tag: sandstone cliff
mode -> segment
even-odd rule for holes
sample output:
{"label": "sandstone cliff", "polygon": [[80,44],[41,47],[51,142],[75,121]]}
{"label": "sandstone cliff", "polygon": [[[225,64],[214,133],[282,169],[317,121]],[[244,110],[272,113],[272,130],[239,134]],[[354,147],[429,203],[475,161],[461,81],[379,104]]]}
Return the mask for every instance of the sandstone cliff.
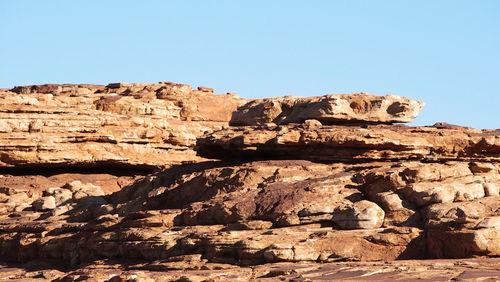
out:
{"label": "sandstone cliff", "polygon": [[157,84],[143,84],[117,83],[106,86],[90,85],[43,85],[16,87],[9,91],[0,92],[1,109],[0,114],[0,167],[81,167],[118,166],[128,168],[147,168],[164,167],[178,163],[200,161],[193,149],[197,137],[227,125],[233,111],[246,101],[233,94],[224,94],[214,95],[212,89],[204,87],[194,90],[188,85],[164,82]]}
{"label": "sandstone cliff", "polygon": [[1,278],[38,279],[68,281],[93,279],[115,281],[150,279],[157,281],[247,280],[328,280],[339,279],[404,280],[420,278],[466,280],[499,277],[500,233],[500,131],[471,129],[439,123],[428,127],[413,127],[392,123],[410,122],[424,106],[422,102],[392,95],[377,96],[360,93],[303,98],[291,96],[247,101],[233,94],[213,95],[213,89],[172,83],[146,84],[117,83],[105,86],[87,85],[46,85],[26,86],[0,91],[0,252]]}

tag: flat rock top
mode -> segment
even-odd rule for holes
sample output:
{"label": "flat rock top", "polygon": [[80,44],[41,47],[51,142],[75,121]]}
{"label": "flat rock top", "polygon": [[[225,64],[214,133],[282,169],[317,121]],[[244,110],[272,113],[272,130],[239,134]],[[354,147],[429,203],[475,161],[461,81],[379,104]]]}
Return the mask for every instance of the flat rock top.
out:
{"label": "flat rock top", "polygon": [[352,94],[341,94],[320,96],[304,98],[300,97],[290,96],[262,99],[253,100],[242,106],[234,113],[230,122],[231,125],[256,125],[268,123],[284,124],[301,122],[310,119],[316,119],[325,124],[368,123],[374,124],[379,123],[400,123],[411,122],[418,114],[423,107],[425,103],[420,101],[412,100],[405,97],[390,95],[383,96],[369,95],[362,93],[356,93]]}

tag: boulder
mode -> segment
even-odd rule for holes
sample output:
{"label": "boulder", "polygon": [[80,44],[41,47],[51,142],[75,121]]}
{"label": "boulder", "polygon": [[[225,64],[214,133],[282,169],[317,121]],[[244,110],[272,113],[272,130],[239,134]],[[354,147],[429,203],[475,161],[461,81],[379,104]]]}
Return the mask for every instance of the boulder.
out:
{"label": "boulder", "polygon": [[366,200],[364,200],[337,209],[333,214],[333,221],[343,229],[369,229],[380,228],[383,223],[385,214],[384,210],[374,203]]}
{"label": "boulder", "polygon": [[43,192],[44,197],[45,196],[53,196],[55,200],[56,205],[58,206],[65,203],[73,198],[73,194],[70,190],[62,188],[54,187],[52,187]]}
{"label": "boulder", "polygon": [[56,201],[54,197],[52,196],[45,196],[35,201],[32,205],[35,211],[46,211],[51,210],[56,208]]}
{"label": "boulder", "polygon": [[300,123],[309,119],[315,119],[324,124],[342,124],[381,123],[410,122],[417,116],[419,112],[424,106],[424,102],[413,100],[403,97],[391,95],[381,96],[369,95],[362,93],[356,93],[352,94],[346,94],[326,95],[318,97],[311,97],[305,98],[290,96],[253,100],[240,107],[234,112],[230,122],[231,125],[260,125],[272,122],[278,124]]}

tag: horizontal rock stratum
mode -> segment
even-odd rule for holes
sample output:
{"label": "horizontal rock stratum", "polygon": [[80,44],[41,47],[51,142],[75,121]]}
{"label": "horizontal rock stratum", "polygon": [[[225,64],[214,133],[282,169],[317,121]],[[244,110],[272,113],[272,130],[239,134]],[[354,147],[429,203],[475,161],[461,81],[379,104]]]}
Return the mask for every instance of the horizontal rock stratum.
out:
{"label": "horizontal rock stratum", "polygon": [[308,120],[302,124],[275,126],[233,127],[214,132],[198,140],[198,154],[207,158],[229,159],[238,157],[257,159],[303,159],[320,161],[351,162],[382,160],[388,161],[395,160],[411,160],[434,161],[463,160],[500,161],[500,130],[480,130],[456,127],[452,128],[428,127],[410,127],[402,125],[330,126],[324,126],[316,120]]}
{"label": "horizontal rock stratum", "polygon": [[226,125],[233,111],[246,101],[233,94],[214,95],[212,89],[204,87],[193,90],[189,85],[164,82],[157,84],[115,83],[107,86],[93,85],[41,85],[16,87],[11,90],[0,91],[0,167],[66,167],[70,166],[83,167],[102,166],[141,167],[148,168],[201,160],[193,150],[197,137]]}
{"label": "horizontal rock stratum", "polygon": [[328,95],[317,97],[310,97],[306,98],[290,96],[253,100],[240,107],[233,114],[230,123],[232,125],[256,125],[270,123],[280,124],[299,123],[309,119],[316,119],[324,124],[369,123],[400,123],[411,122],[418,114],[423,107],[425,103],[403,97],[392,95],[381,96],[369,95],[362,93],[356,93],[352,94],[346,94]]}
{"label": "horizontal rock stratum", "polygon": [[21,86],[0,90],[0,279],[74,281],[90,280],[117,281],[262,281],[353,280],[408,280],[422,278],[433,280],[493,280],[499,278],[500,234],[500,131],[472,129],[443,123],[416,127],[398,124],[411,121],[423,107],[424,103],[395,95],[378,96],[356,93],[303,98],[291,96],[251,100],[239,98],[234,94],[214,94],[212,89],[168,82],[155,84],[113,83],[106,86],[79,84]]}

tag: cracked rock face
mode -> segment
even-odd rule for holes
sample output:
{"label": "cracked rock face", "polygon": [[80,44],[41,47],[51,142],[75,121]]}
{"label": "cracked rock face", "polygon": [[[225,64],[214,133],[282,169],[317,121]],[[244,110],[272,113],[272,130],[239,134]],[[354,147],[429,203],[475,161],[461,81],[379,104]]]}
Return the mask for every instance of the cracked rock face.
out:
{"label": "cracked rock face", "polygon": [[497,278],[500,250],[500,132],[493,130],[479,130],[440,123],[430,127],[412,127],[389,123],[412,121],[424,103],[396,96],[350,95],[330,95],[309,98],[285,97],[246,101],[233,95],[213,95],[213,89],[166,82],[155,84],[112,83],[106,86],[84,85],[48,85],[26,86],[0,91],[0,228],[0,278],[56,280],[163,281],[333,280],[346,279],[398,280],[426,279],[484,280]]}

